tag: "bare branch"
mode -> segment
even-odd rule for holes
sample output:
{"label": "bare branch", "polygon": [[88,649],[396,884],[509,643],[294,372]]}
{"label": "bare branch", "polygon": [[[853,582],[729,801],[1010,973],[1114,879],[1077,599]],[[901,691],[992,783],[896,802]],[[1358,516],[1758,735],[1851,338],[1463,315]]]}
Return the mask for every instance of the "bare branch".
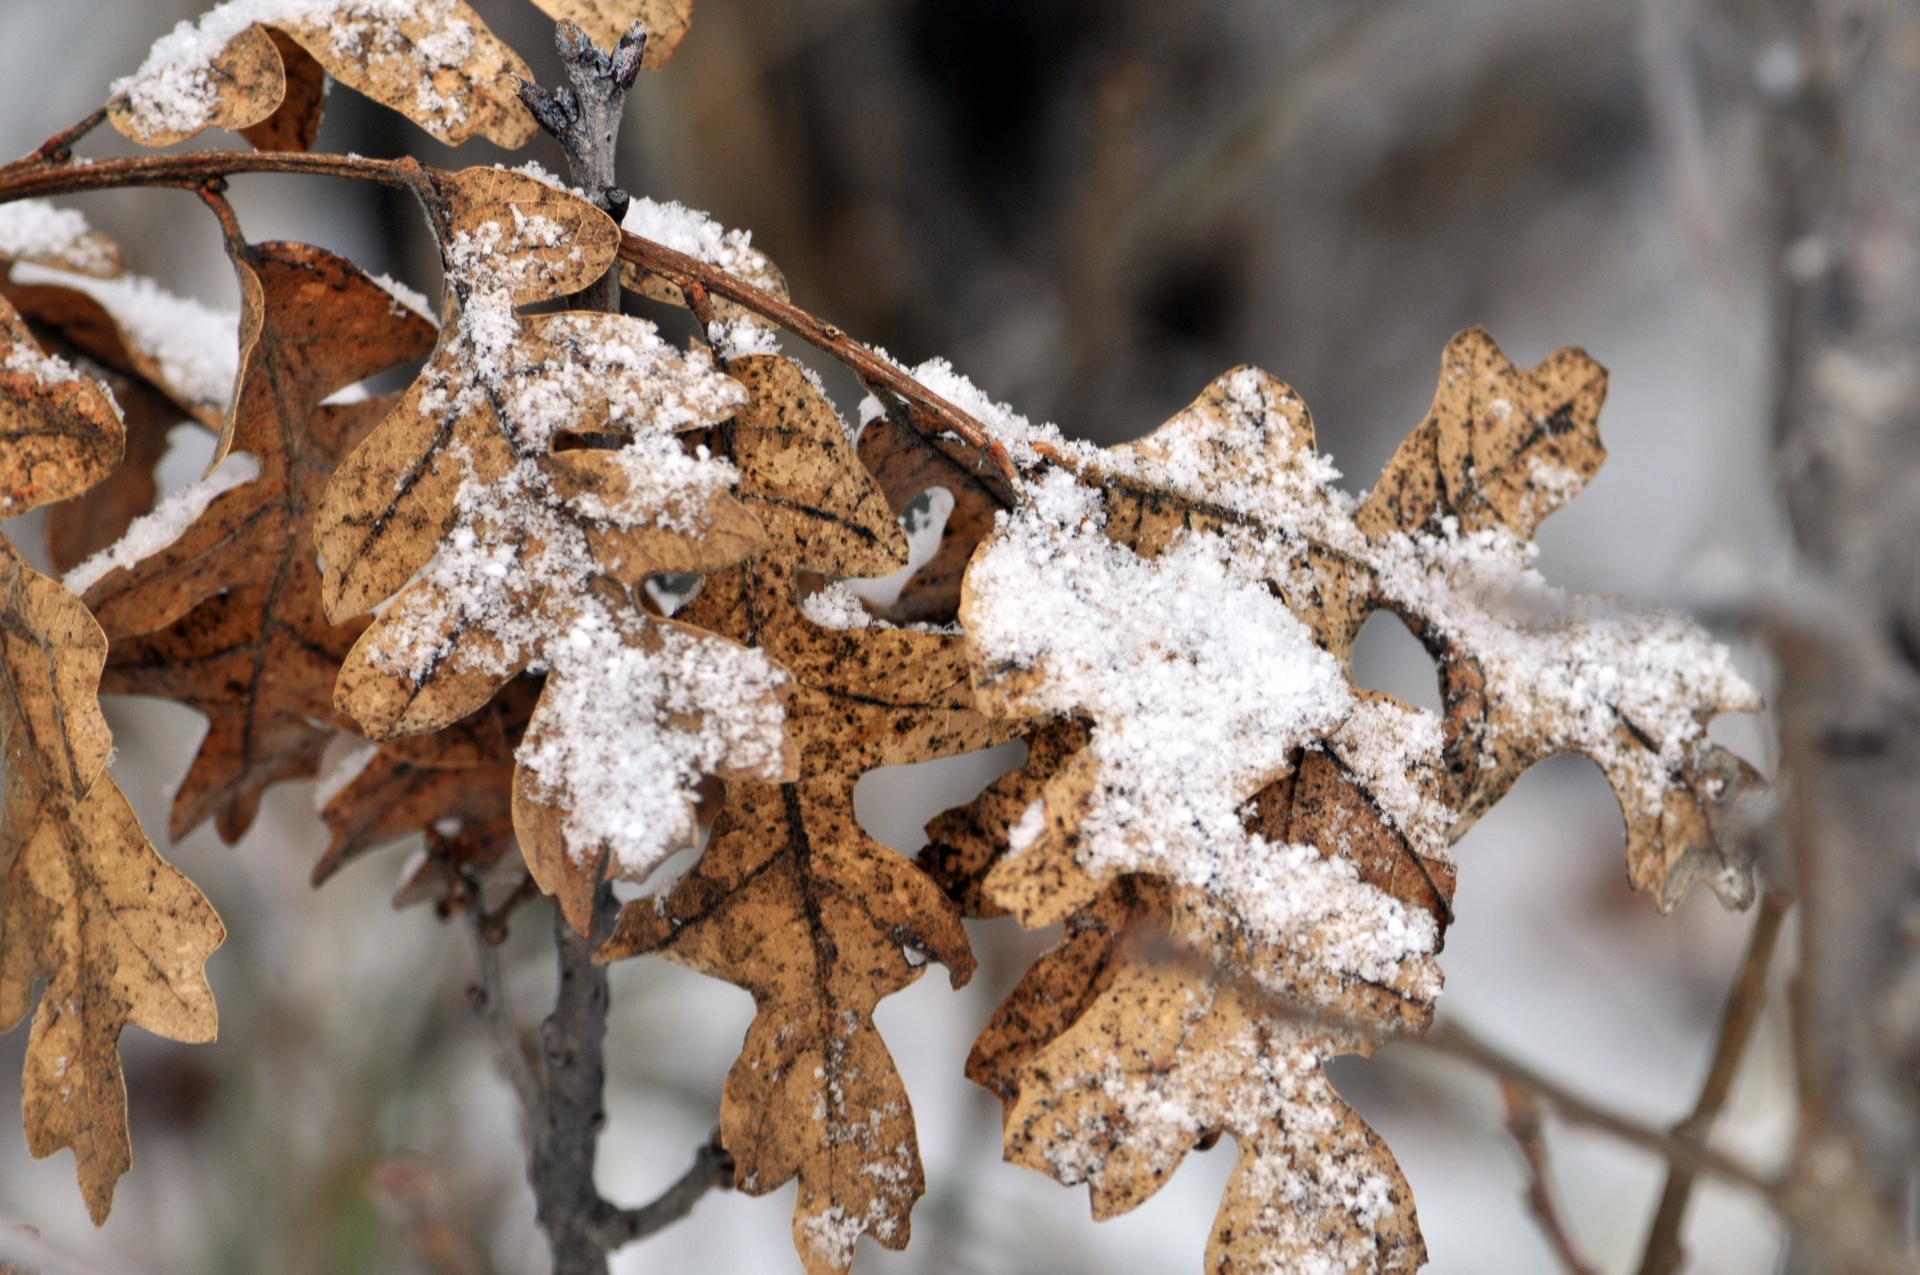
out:
{"label": "bare branch", "polygon": [[732,1156],[721,1147],[717,1129],[711,1140],[696,1152],[695,1162],[677,1182],[656,1199],[642,1206],[618,1210],[604,1223],[607,1248],[614,1249],[649,1236],[688,1216],[701,1198],[711,1190],[732,1190],[734,1167]]}
{"label": "bare branch", "polygon": [[1544,1118],[1539,1102],[1529,1089],[1510,1081],[1503,1081],[1501,1087],[1507,1111],[1507,1126],[1527,1162],[1529,1173],[1528,1202],[1541,1228],[1562,1263],[1572,1275],[1596,1275],[1594,1268],[1579,1254],[1555,1204],[1550,1161],[1544,1134]]}
{"label": "bare branch", "polygon": [[530,1135],[546,1123],[545,1097],[512,1012],[506,989],[497,942],[487,934],[486,919],[476,904],[467,909],[481,980],[470,992],[476,1012],[488,1029],[498,1065],[513,1087],[521,1108],[523,1127]]}
{"label": "bare branch", "polygon": [[[1691,1113],[1672,1130],[1676,1140],[1703,1148],[1728,1097],[1767,998],[1767,974],[1791,897],[1777,890],[1768,890],[1763,896],[1746,953],[1725,1007],[1713,1058]],[[1643,1254],[1638,1275],[1670,1275],[1679,1269],[1686,1255],[1680,1235],[1696,1176],[1692,1171],[1673,1164],[1669,1172]]]}

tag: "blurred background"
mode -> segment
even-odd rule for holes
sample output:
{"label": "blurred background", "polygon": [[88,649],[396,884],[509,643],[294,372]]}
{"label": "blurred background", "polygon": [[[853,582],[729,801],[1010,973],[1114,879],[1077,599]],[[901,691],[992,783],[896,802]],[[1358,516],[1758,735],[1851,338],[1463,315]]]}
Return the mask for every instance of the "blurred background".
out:
{"label": "blurred background", "polygon": [[[637,88],[623,139],[624,184],[747,228],[788,275],[796,302],[910,363],[938,354],[1023,413],[1107,444],[1146,433],[1233,364],[1256,363],[1293,384],[1314,410],[1320,441],[1359,492],[1425,410],[1448,336],[1480,323],[1523,365],[1575,343],[1612,369],[1603,473],[1541,536],[1543,572],[1561,586],[1710,609],[1776,579],[1790,550],[1772,481],[1758,109],[1780,56],[1704,0],[701,0],[679,56]],[[136,1159],[103,1230],[87,1223],[68,1155],[32,1162],[15,1115],[0,1116],[0,1221],[30,1222],[80,1270],[116,1272],[542,1272],[547,1262],[524,1181],[513,1106],[465,997],[475,973],[466,935],[425,911],[388,907],[408,844],[361,859],[317,893],[306,877],[324,842],[309,784],[282,785],[238,848],[203,830],[168,849],[165,810],[201,720],[173,704],[110,700],[119,778],[164,852],[210,896],[232,933],[209,967],[223,1018],[219,1043],[192,1047],[125,1033]],[[1666,919],[1626,887],[1619,813],[1596,767],[1565,758],[1539,767],[1459,845],[1460,883],[1442,1012],[1587,1095],[1663,1127],[1690,1107],[1749,925],[1701,892]],[[877,1017],[913,1095],[929,1186],[905,1254],[861,1246],[862,1272],[1195,1272],[1230,1161],[1230,1146],[1192,1157],[1159,1197],[1126,1218],[1094,1225],[1084,1195],[1000,1162],[998,1105],[960,1075],[970,1040],[1045,940],[1000,921],[973,926],[982,972],[958,994],[937,974],[883,1005]],[[1411,1046],[1335,1064],[1335,1082],[1392,1146],[1412,1183],[1436,1273],[1560,1271],[1522,1198],[1527,1178],[1489,1078]],[[672,1183],[716,1122],[720,1088],[752,1011],[747,994],[654,960],[617,967],[603,1191],[632,1204]],[[93,108],[195,0],[0,0],[0,149],[18,155]],[[254,176],[235,180],[233,198],[251,237],[313,241],[433,293],[439,276],[424,227],[402,197],[369,187]],[[1575,1240],[1599,1272],[1635,1270],[1664,1169],[1641,1152],[1550,1122],[1557,1190]],[[220,309],[238,305],[215,225],[189,194],[139,191],[73,200],[148,276]],[[710,1195],[688,1221],[618,1257],[618,1272],[791,1272],[791,1186],[769,1198]],[[860,816],[876,836],[910,855],[927,817],[971,795],[1016,759],[1001,752],[866,778]],[[1791,1087],[1776,997],[1742,1072],[1716,1145],[1777,1165],[1792,1127]],[[1782,1245],[1771,1215],[1734,1190],[1703,1184],[1685,1232],[1694,1271],[1733,1275],[1774,1270]],[[318,148],[455,165],[507,158],[477,143],[455,155],[397,116],[343,89],[332,94]],[[1357,679],[1433,708],[1432,665],[1390,615],[1362,635]],[[532,1022],[551,1002],[550,938],[530,910],[508,948],[516,1006]],[[473,0],[474,7],[552,83],[551,26],[526,0]],[[1720,723],[1716,735],[1771,772],[1765,722]],[[162,486],[197,476],[206,436],[182,426]],[[0,1076],[18,1076],[25,1026],[0,1040]],[[104,131],[82,153],[130,150]],[[544,138],[524,153],[561,169]]]}

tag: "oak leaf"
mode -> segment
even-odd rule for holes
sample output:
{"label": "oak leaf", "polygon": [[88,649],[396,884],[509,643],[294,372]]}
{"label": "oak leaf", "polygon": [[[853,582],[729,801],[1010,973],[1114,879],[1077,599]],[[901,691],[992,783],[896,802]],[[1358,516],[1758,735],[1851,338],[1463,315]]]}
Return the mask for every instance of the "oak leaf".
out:
{"label": "oak leaf", "polygon": [[971,706],[961,637],[875,625],[842,585],[817,589],[819,579],[889,570],[905,561],[905,540],[878,486],[859,464],[832,409],[792,363],[754,355],[728,364],[753,394],[748,407],[714,433],[714,446],[739,464],[741,500],[765,523],[769,547],[744,566],[710,576],[678,617],[763,649],[793,676],[787,731],[801,754],[798,779],[780,785],[731,782],[704,855],[664,896],[628,904],[600,960],[654,952],[748,989],[758,1009],[723,1095],[720,1129],[741,1189],[760,1195],[799,1178],[792,1233],[803,1264],[815,1274],[848,1270],[861,1233],[897,1250],[908,1240],[910,1209],[925,1187],[907,1094],[871,1018],[878,1001],[918,979],[928,958],[943,962],[957,987],[975,965],[957,911],[924,872],[862,832],[853,811],[853,786],[865,770],[970,751],[994,742],[993,729]]}
{"label": "oak leaf", "polygon": [[[202,966],[224,939],[224,928],[203,896],[155,852],[107,769],[112,741],[96,697],[108,640],[82,604],[58,584],[28,568],[11,545],[0,539],[0,661],[6,689],[0,696],[0,737],[5,749],[5,803],[0,808],[0,1030],[10,1029],[27,1013],[35,983],[44,983],[27,1048],[23,1103],[29,1149],[38,1157],[71,1147],[88,1211],[98,1223],[108,1214],[116,1182],[131,1165],[124,1081],[117,1049],[119,1032],[129,1021],[176,1040],[210,1041],[218,1023]],[[109,464],[120,446],[118,420],[100,389],[33,345],[22,323],[9,312],[0,413],[17,428],[0,448],[0,488],[13,511],[71,496]]]}
{"label": "oak leaf", "polygon": [[[155,43],[138,71],[114,83],[107,117],[122,134],[146,146],[163,146],[184,140],[211,126],[255,131],[249,139],[268,147],[285,148],[317,129],[318,105],[309,59],[339,82],[405,115],[441,141],[454,146],[476,135],[512,149],[530,140],[536,125],[517,97],[517,81],[533,78],[525,63],[491,31],[465,0],[229,0]],[[289,42],[304,53],[290,56],[292,76],[278,49]]]}
{"label": "oak leaf", "polygon": [[549,674],[518,756],[514,821],[532,874],[585,933],[594,889],[609,872],[639,878],[694,835],[693,790],[702,775],[780,777],[792,764],[780,729],[782,672],[760,653],[647,613],[634,594],[653,573],[714,571],[739,561],[762,542],[761,526],[728,492],[737,475],[729,464],[683,448],[680,433],[726,418],[745,396],[701,351],[682,356],[638,318],[582,312],[518,316],[513,307],[577,291],[605,273],[617,254],[618,228],[594,206],[522,174],[475,169],[446,179],[438,195],[451,315],[427,368],[392,413],[335,474],[317,525],[329,614],[343,620],[400,591],[349,654],[335,700],[373,740],[436,730],[474,712],[523,668]]}
{"label": "oak leaf", "polygon": [[[1746,865],[1719,856],[1711,824],[1747,783],[1740,764],[1706,741],[1706,720],[1756,703],[1719,648],[1672,616],[1628,616],[1560,596],[1531,572],[1530,534],[1597,469],[1602,371],[1575,351],[1522,373],[1478,330],[1449,345],[1436,406],[1364,506],[1338,492],[1298,396],[1262,372],[1232,371],[1152,436],[1105,452],[1030,426],[961,383],[937,388],[976,410],[1024,467],[1019,500],[973,557],[961,604],[981,709],[1036,728],[1028,766],[936,823],[925,859],[977,911],[1005,908],[1030,927],[1065,919],[1070,937],[1007,1002],[977,1046],[969,1071],[1006,1103],[1009,1155],[1068,1181],[1090,1181],[1102,1216],[1129,1208],[1154,1191],[1193,1142],[1232,1131],[1242,1152],[1209,1252],[1209,1270],[1289,1269],[1320,1245],[1346,1270],[1412,1270],[1423,1258],[1410,1198],[1391,1158],[1318,1077],[1323,1059],[1428,1021],[1454,878],[1447,845],[1526,765],[1554,750],[1585,751],[1609,771],[1628,817],[1633,878],[1669,907],[1696,875],[1741,901]],[[1399,612],[1447,666],[1445,719],[1351,687],[1345,666],[1361,624],[1382,605]],[[1130,937],[1143,928],[1168,933],[1189,966]]]}
{"label": "oak leaf", "polygon": [[385,413],[385,400],[321,406],[327,396],[427,351],[435,337],[434,327],[343,258],[302,244],[268,243],[234,248],[243,301],[240,391],[216,447],[215,466],[232,450],[251,459],[254,477],[215,495],[193,521],[131,562],[113,549],[68,575],[114,642],[102,689],[178,700],[208,715],[210,729],[175,796],[169,831],[177,839],[211,816],[222,838],[232,844],[250,827],[265,787],[283,780],[312,777],[334,728],[347,724],[331,705],[334,679],[362,624],[331,625],[323,613],[311,527],[315,507],[337,462]]}

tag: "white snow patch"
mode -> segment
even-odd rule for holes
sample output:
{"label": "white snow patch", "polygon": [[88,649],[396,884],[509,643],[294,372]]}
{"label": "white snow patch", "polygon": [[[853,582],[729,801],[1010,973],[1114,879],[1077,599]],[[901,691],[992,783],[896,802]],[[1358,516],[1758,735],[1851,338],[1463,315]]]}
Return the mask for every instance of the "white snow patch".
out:
{"label": "white snow patch", "polygon": [[219,495],[259,478],[260,467],[255,457],[246,452],[232,452],[215,472],[165,498],[149,513],[134,519],[118,541],[85,560],[66,574],[62,582],[72,593],[83,594],[115,568],[130,568],[176,541]]}
{"label": "white snow patch", "polygon": [[0,205],[0,257],[58,266],[99,276],[111,275],[120,265],[108,242],[93,232],[83,215],[76,210],[58,207],[45,200],[28,199]]}

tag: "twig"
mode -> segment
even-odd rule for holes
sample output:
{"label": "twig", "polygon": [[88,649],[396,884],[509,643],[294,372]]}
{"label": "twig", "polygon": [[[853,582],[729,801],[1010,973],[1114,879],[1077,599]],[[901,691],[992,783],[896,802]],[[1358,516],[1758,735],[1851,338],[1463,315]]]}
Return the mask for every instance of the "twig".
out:
{"label": "twig", "polygon": [[44,163],[37,154],[0,167],[0,201],[130,187],[166,187],[194,190],[212,179],[246,173],[281,173],[363,180],[410,189],[420,168],[412,160],[372,160],[364,157],[286,152],[200,152],[103,160],[70,166]]}
{"label": "twig", "polygon": [[1520,1085],[1551,1107],[1564,1120],[1600,1131],[1665,1159],[1669,1164],[1696,1172],[1707,1172],[1758,1193],[1771,1202],[1778,1203],[1784,1187],[1734,1159],[1704,1146],[1697,1146],[1604,1107],[1573,1092],[1495,1049],[1452,1021],[1438,1024],[1423,1037],[1408,1038],[1407,1043],[1466,1061],[1503,1080]]}
{"label": "twig", "polygon": [[982,453],[990,464],[1010,483],[1018,477],[1004,447],[993,439],[977,420],[831,324],[736,277],[671,248],[630,233],[623,233],[620,258],[679,287],[692,302],[696,289],[728,299],[777,324],[849,367],[867,384],[879,386],[922,409],[941,428]]}
{"label": "twig", "polygon": [[529,1136],[546,1122],[545,1097],[513,1015],[507,993],[496,939],[488,937],[485,919],[476,904],[467,910],[481,979],[471,992],[474,1008],[489,1031],[497,1061],[520,1102],[523,1124]]}
{"label": "twig", "polygon": [[731,1190],[733,1185],[734,1163],[732,1156],[720,1144],[717,1129],[710,1140],[696,1152],[695,1162],[681,1178],[654,1200],[642,1206],[615,1210],[603,1225],[608,1249],[614,1249],[649,1236],[689,1215],[699,1200],[712,1190]]}
{"label": "twig", "polygon": [[107,119],[107,108],[102,106],[78,122],[48,138],[26,161],[35,161],[45,164],[66,164],[72,160],[72,146],[95,129]]}
{"label": "twig", "polygon": [[1507,1127],[1527,1163],[1529,1180],[1527,1199],[1538,1223],[1562,1263],[1572,1275],[1596,1275],[1594,1268],[1580,1256],[1560,1214],[1554,1199],[1551,1168],[1544,1132],[1544,1117],[1538,1100],[1528,1088],[1511,1081],[1502,1081],[1501,1088],[1507,1111]]}
{"label": "twig", "polygon": [[[1673,1137],[1686,1144],[1703,1147],[1726,1101],[1767,998],[1767,978],[1777,940],[1791,900],[1784,892],[1770,889],[1764,893],[1745,956],[1725,1007],[1713,1058],[1691,1113],[1673,1128]],[[1678,1270],[1686,1254],[1680,1235],[1696,1176],[1692,1170],[1671,1164],[1639,1268],[1639,1275],[1669,1275]]]}

